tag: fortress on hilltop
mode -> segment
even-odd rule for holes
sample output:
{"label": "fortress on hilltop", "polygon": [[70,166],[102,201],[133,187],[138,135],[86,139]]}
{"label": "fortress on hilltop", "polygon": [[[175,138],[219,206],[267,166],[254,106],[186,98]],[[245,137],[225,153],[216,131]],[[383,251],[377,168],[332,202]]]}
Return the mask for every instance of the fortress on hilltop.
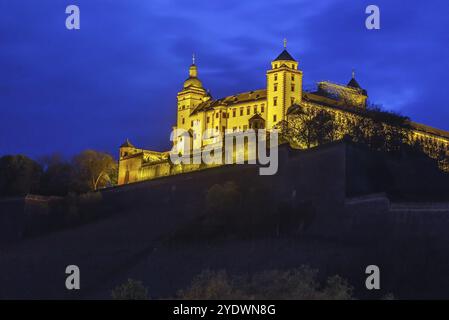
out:
{"label": "fortress on hilltop", "polygon": [[[195,56],[189,69],[189,76],[184,82],[182,89],[177,95],[177,116],[175,129],[182,129],[192,133],[194,126],[203,132],[207,130],[214,132],[215,136],[209,139],[201,139],[200,148],[216,143],[222,139],[226,132],[244,132],[250,129],[264,129],[271,130],[284,120],[299,107],[315,110],[325,110],[331,113],[336,121],[343,125],[351,122],[357,117],[363,117],[367,106],[368,92],[359,85],[353,72],[352,79],[345,85],[338,84],[326,81],[318,83],[316,90],[312,92],[306,92],[303,88],[303,73],[299,66],[299,62],[288,52],[284,40],[284,50],[271,62],[271,66],[266,72],[266,87],[248,92],[244,92],[218,99],[214,99],[204,87],[198,75],[198,67],[195,62]],[[120,146],[118,185],[124,184],[203,169],[212,166],[203,164],[172,164],[169,158],[169,152],[159,152],[141,149],[136,147],[128,140]],[[449,132],[412,122],[409,132],[409,140],[413,142],[418,141],[430,154],[434,150],[449,150]],[[182,154],[181,141],[182,137],[174,140],[174,150]]]}

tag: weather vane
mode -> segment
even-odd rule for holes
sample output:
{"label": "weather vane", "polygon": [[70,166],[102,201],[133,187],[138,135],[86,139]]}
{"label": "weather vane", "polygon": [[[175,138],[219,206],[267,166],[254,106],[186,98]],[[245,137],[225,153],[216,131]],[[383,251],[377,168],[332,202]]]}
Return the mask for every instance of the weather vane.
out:
{"label": "weather vane", "polygon": [[283,41],[284,47],[285,49],[287,46],[287,40],[285,37]]}
{"label": "weather vane", "polygon": [[195,64],[195,53],[193,53],[192,56],[192,64]]}
{"label": "weather vane", "polygon": [[352,69],[352,78],[355,79],[355,69]]}

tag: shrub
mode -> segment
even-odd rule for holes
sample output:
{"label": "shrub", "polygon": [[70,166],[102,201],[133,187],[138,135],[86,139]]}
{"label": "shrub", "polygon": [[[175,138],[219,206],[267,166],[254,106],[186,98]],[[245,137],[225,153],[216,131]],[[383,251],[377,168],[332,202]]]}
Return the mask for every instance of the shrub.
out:
{"label": "shrub", "polygon": [[318,271],[307,266],[300,266],[302,267],[286,270],[274,270],[258,273],[251,277],[231,277],[224,271],[204,271],[192,281],[190,287],[183,291],[178,291],[178,296],[182,299],[241,299],[246,300],[250,299],[271,300],[344,300],[352,299],[353,289],[346,280],[337,275],[328,278],[326,283],[322,286],[317,279]]}
{"label": "shrub", "polygon": [[189,288],[185,290],[179,290],[178,295],[181,299],[192,300],[203,300],[205,299],[210,300],[233,299],[244,299],[243,295],[236,287],[234,282],[224,270],[216,271],[205,270],[194,278]]}
{"label": "shrub", "polygon": [[326,286],[323,289],[321,293],[318,294],[318,298],[322,300],[349,300],[352,298],[353,288],[349,284],[347,280],[337,275],[327,278]]}
{"label": "shrub", "polygon": [[149,300],[147,289],[143,286],[142,282],[131,279],[129,279],[123,284],[118,286],[112,290],[111,295],[114,300]]}
{"label": "shrub", "polygon": [[281,300],[308,300],[316,298],[318,287],[319,289],[319,284],[316,279],[318,271],[307,266],[302,266],[298,268],[283,271],[277,270],[268,271],[254,275],[250,288],[256,298],[256,299]]}

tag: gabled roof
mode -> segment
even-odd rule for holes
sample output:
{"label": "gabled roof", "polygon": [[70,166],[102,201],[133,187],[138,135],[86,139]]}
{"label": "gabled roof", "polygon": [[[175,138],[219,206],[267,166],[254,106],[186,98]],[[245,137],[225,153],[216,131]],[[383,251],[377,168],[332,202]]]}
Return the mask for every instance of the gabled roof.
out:
{"label": "gabled roof", "polygon": [[285,48],[281,53],[274,61],[284,60],[291,61],[296,61],[288,52]]}
{"label": "gabled roof", "polygon": [[249,121],[260,120],[266,121],[265,120],[259,113],[256,113],[256,114],[252,116],[249,120]]}

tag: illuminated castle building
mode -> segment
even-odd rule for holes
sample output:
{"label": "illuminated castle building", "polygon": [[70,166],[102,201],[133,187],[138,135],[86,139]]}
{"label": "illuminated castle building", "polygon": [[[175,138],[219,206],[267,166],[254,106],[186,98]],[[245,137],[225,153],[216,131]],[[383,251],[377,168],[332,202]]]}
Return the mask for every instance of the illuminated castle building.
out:
{"label": "illuminated castle building", "polygon": [[[214,131],[217,137],[222,137],[226,130],[237,132],[253,129],[263,128],[270,130],[287,118],[288,114],[296,107],[300,106],[306,108],[323,109],[331,113],[337,121],[344,123],[351,120],[367,107],[368,94],[357,82],[354,75],[347,85],[341,85],[329,82],[320,82],[316,91],[312,92],[303,91],[303,73],[299,68],[299,63],[289,54],[284,41],[284,50],[271,63],[271,67],[266,73],[266,88],[237,94],[219,99],[214,99],[204,87],[198,76],[198,68],[193,57],[193,62],[189,69],[189,76],[184,82],[182,90],[177,94],[177,117],[175,129],[183,129],[190,132],[195,126],[203,132],[208,129]],[[174,165],[169,160],[169,152],[157,152],[135,148],[128,140],[120,147],[118,184],[124,184],[197,170],[208,167],[200,164],[182,165]],[[449,132],[447,132],[416,123],[411,123],[412,128],[409,133],[411,141],[418,141],[427,148],[438,147],[448,150],[449,144]],[[215,142],[215,138],[201,140],[201,147]],[[179,141],[174,140],[174,149]]]}

